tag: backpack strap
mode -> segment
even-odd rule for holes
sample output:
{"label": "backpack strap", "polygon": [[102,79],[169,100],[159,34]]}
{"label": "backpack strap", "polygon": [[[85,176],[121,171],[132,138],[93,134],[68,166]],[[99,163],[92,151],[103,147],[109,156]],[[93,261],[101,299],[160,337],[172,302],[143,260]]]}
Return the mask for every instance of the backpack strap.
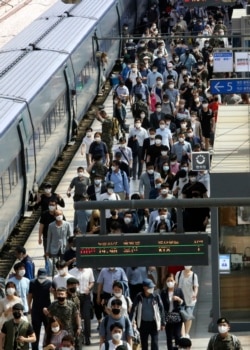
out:
{"label": "backpack strap", "polygon": [[105,350],[109,350],[109,342],[105,342]]}
{"label": "backpack strap", "polygon": [[107,336],[107,332],[108,318],[110,316],[106,315],[108,316],[105,316],[104,321],[104,325],[105,335],[105,339]]}

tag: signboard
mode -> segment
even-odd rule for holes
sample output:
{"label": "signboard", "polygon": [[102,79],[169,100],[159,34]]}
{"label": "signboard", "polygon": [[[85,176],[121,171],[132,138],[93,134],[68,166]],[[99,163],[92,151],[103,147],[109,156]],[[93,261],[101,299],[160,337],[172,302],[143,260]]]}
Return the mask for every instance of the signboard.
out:
{"label": "signboard", "polygon": [[235,78],[237,79],[211,79],[210,82],[210,89],[212,94],[231,94],[235,93],[237,94],[246,93],[250,93],[250,79],[239,79]]}
{"label": "signboard", "polygon": [[215,52],[213,56],[214,56],[214,60],[213,71],[214,73],[219,72],[233,72],[233,53],[231,52]]}
{"label": "signboard", "polygon": [[102,267],[117,266],[121,267],[134,266],[152,266],[152,264],[156,266],[177,265],[208,265],[208,234],[173,234],[147,234],[105,235],[88,235],[80,237],[76,237],[76,258],[78,267]]}
{"label": "signboard", "polygon": [[231,5],[235,4],[235,0],[183,0],[183,4],[186,6],[191,7],[203,7],[216,6],[220,6]]}
{"label": "signboard", "polygon": [[250,53],[248,52],[235,52],[235,71],[238,72],[250,72]]}
{"label": "signboard", "polygon": [[192,163],[192,170],[196,171],[200,171],[209,170],[210,168],[210,153],[208,152],[192,152],[191,157]]}

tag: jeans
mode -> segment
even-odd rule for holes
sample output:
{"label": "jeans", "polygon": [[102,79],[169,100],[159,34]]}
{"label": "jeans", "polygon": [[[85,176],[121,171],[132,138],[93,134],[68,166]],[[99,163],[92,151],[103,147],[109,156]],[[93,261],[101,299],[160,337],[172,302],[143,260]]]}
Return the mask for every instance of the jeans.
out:
{"label": "jeans", "polygon": [[141,349],[144,350],[148,350],[148,340],[149,334],[151,337],[151,350],[158,350],[158,332],[155,321],[141,321],[141,325],[139,330],[141,338]]}

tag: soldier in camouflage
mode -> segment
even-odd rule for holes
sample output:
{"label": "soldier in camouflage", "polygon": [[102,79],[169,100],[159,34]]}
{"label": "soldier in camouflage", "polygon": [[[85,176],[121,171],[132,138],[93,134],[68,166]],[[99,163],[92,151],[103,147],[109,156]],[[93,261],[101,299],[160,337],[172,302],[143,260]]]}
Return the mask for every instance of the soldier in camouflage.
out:
{"label": "soldier in camouflage", "polygon": [[111,117],[109,117],[104,109],[104,106],[101,106],[97,112],[96,115],[97,119],[102,123],[102,140],[107,146],[110,159],[110,161],[112,160],[112,156],[113,138],[113,122]]}

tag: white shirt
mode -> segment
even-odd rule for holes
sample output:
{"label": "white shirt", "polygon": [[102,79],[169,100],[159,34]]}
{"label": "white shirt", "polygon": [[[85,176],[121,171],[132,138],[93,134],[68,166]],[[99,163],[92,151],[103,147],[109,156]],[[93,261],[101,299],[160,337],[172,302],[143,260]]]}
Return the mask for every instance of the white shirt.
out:
{"label": "white shirt", "polygon": [[86,145],[85,146],[85,153],[88,154],[89,152],[90,145],[93,141],[93,136],[89,137],[85,136],[82,141],[82,144]]}
{"label": "white shirt", "polygon": [[[115,200],[121,200],[119,195],[115,193],[110,194],[110,195],[106,192],[102,194],[101,194],[99,198],[100,201]],[[110,209],[106,209],[105,211],[105,215],[107,219],[108,218],[111,216]]]}
{"label": "white shirt", "polygon": [[60,287],[67,288],[67,279],[71,278],[69,277],[74,277],[70,274],[68,273],[64,276],[62,276],[58,274],[54,276],[53,282],[56,284],[56,288],[62,288]]}
{"label": "white shirt", "polygon": [[[112,340],[107,341],[109,342],[109,350],[115,350],[118,346],[123,345],[123,341],[122,340],[118,343],[120,344],[113,344]],[[101,350],[105,350],[105,343],[103,343],[100,349]],[[130,345],[127,342],[127,348],[128,350],[132,350]]]}
{"label": "white shirt", "polygon": [[143,145],[144,139],[148,137],[148,133],[147,133],[146,129],[142,128],[144,127],[136,128],[134,127],[130,130],[129,134],[129,138],[135,135],[137,136],[137,140],[139,144],[140,147],[144,146]]}
{"label": "white shirt", "polygon": [[81,294],[88,294],[89,292],[89,284],[95,282],[94,276],[92,268],[84,268],[80,269],[76,267],[70,270],[71,275],[75,277],[79,282],[79,290]]}
{"label": "white shirt", "polygon": [[111,304],[112,300],[119,299],[122,301],[121,311],[121,315],[124,316],[124,315],[128,316],[128,308],[129,306],[129,310],[132,306],[132,302],[130,298],[123,295],[122,296],[118,298],[114,296],[109,299],[108,301],[107,308],[111,310]]}

